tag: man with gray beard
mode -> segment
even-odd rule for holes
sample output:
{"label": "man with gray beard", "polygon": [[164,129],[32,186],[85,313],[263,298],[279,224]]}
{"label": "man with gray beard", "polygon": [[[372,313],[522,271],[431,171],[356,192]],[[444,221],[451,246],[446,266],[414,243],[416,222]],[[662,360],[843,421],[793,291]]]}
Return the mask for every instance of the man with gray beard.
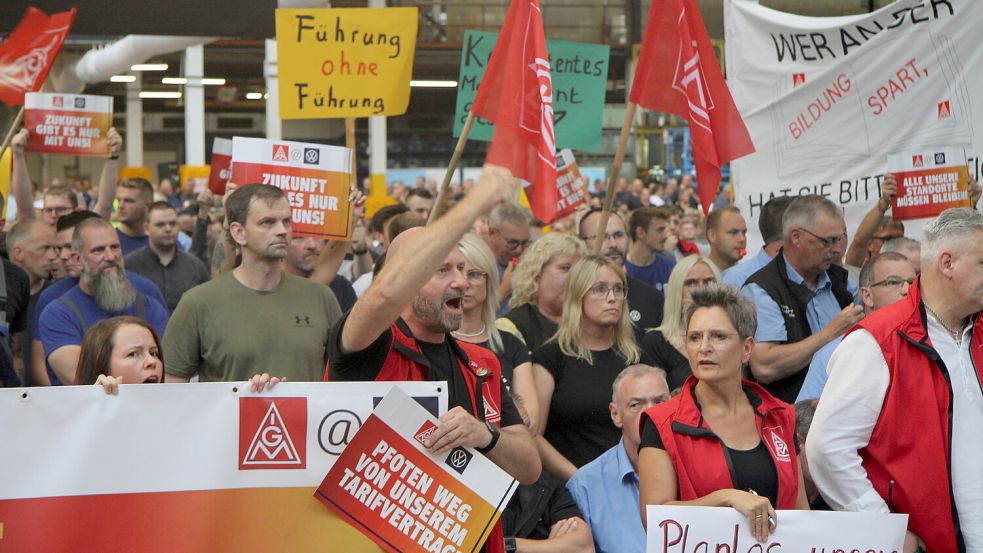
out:
{"label": "man with gray beard", "polygon": [[79,223],[72,236],[72,249],[79,254],[83,269],[79,284],[45,307],[40,319],[40,334],[45,357],[62,384],[73,384],[83,337],[88,328],[101,320],[121,315],[130,315],[142,318],[151,324],[159,335],[163,335],[168,321],[167,308],[156,300],[135,291],[124,269],[122,251],[116,231],[108,222],[99,218],[90,218]]}

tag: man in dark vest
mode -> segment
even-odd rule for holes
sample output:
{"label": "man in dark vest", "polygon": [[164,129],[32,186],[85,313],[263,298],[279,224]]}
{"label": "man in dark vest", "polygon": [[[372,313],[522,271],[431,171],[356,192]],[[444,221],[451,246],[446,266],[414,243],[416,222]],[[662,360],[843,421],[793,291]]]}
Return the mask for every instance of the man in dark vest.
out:
{"label": "man in dark vest", "polygon": [[921,275],[909,288],[907,296],[872,313],[846,335],[831,359],[827,391],[819,403],[805,447],[812,476],[824,498],[835,510],[908,514],[908,529],[903,552],[983,552],[983,471],[980,464],[983,451],[980,429],[983,425],[983,316],[983,214],[970,208],[946,210],[923,228]]}
{"label": "man in dark vest", "polygon": [[863,317],[863,310],[857,299],[858,289],[841,266],[847,238],[845,222],[838,207],[827,199],[816,195],[797,197],[788,207],[783,217],[784,246],[770,263],[752,275],[743,288],[743,294],[755,303],[758,321],[756,341],[750,364],[752,375],[776,397],[789,403],[818,397],[821,391],[802,388],[809,371],[825,371],[828,360],[844,332]]}
{"label": "man in dark vest", "polygon": [[[504,169],[486,165],[477,186],[452,209],[430,225],[407,230],[391,242],[385,265],[365,294],[336,325],[329,340],[331,353],[326,378],[332,381],[447,381],[449,410],[440,417],[440,425],[425,444],[435,455],[446,455],[460,446],[475,448],[523,484],[532,484],[539,478],[541,467],[535,444],[500,380],[500,366],[494,353],[482,347],[455,340],[449,333],[459,327],[463,316],[462,299],[468,283],[464,273],[465,260],[456,244],[478,218],[496,206],[512,199],[517,187],[516,180]],[[497,524],[484,548],[489,553],[503,553],[505,546],[501,526]]]}

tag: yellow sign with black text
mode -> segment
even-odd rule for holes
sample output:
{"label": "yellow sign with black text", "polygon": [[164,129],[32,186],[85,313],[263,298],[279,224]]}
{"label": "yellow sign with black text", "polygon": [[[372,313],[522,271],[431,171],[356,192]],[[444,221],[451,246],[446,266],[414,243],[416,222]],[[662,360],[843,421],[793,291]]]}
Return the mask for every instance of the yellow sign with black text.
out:
{"label": "yellow sign with black text", "polygon": [[418,9],[414,7],[396,8],[366,8],[276,9],[277,52],[279,73],[280,116],[284,119],[332,118],[400,115],[405,113],[408,105],[417,30]]}

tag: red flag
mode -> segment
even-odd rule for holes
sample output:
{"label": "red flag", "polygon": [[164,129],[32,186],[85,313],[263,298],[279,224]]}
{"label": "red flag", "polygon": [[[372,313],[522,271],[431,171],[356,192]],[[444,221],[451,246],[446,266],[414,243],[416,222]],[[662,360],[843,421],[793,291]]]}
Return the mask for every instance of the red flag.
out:
{"label": "red flag", "polygon": [[0,47],[0,101],[12,105],[23,105],[25,93],[38,91],[43,83],[68,34],[76,14],[76,8],[49,16],[36,8],[28,7],[25,14],[15,28]]}
{"label": "red flag", "polygon": [[680,115],[689,121],[698,180],[699,198],[706,214],[717,192],[721,178],[720,167],[727,162],[754,152],[754,146],[726,85],[696,2],[692,0],[654,0],[651,5],[646,29],[647,39],[643,41],[630,96],[631,101],[646,108]]}
{"label": "red flag", "polygon": [[509,168],[514,176],[531,183],[526,189],[534,215],[542,222],[549,223],[555,218],[558,198],[551,72],[540,8],[538,0],[513,0],[473,103],[472,110],[476,115],[495,123],[495,130],[486,161]]}

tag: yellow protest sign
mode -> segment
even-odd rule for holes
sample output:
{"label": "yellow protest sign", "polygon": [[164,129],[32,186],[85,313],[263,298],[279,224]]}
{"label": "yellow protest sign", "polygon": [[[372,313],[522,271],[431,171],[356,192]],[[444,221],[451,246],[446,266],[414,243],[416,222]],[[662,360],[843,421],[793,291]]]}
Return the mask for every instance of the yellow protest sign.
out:
{"label": "yellow protest sign", "polygon": [[209,178],[211,174],[211,169],[209,165],[197,166],[185,165],[181,165],[179,169],[179,186],[181,190],[191,190],[196,194],[208,187]]}
{"label": "yellow protest sign", "polygon": [[409,99],[417,26],[418,9],[414,7],[395,8],[366,8],[276,9],[277,50],[279,74],[280,115],[284,119],[329,118],[402,115],[406,111]]}

